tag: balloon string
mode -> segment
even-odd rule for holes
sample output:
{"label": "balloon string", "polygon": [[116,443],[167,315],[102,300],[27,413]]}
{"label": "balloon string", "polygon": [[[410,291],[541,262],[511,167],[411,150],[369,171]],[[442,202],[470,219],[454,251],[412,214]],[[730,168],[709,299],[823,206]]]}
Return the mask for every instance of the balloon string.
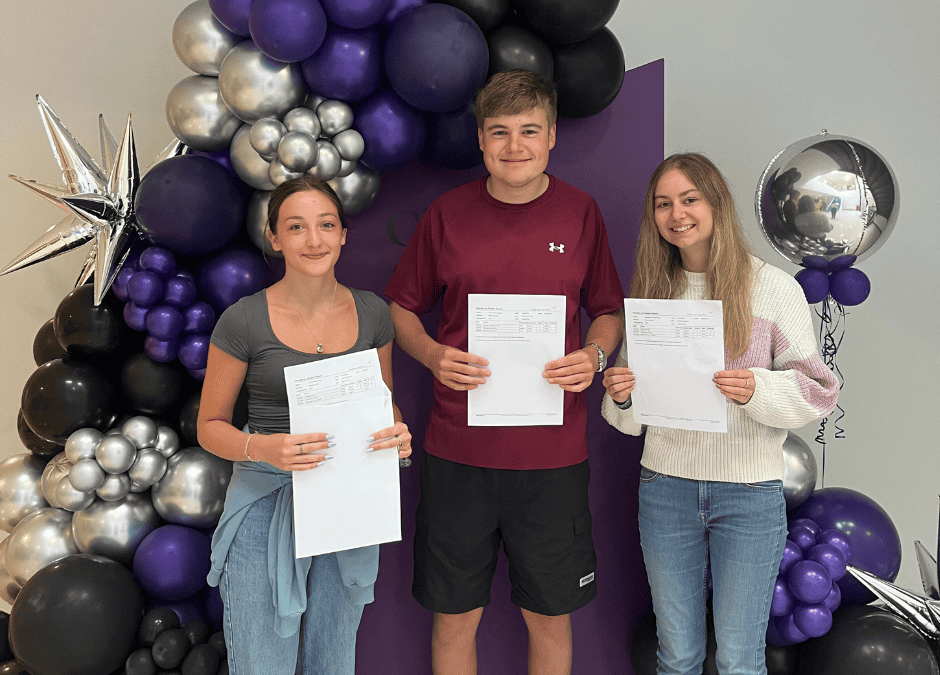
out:
{"label": "balloon string", "polygon": [[[837,362],[837,354],[844,338],[846,319],[845,307],[827,295],[826,299],[821,305],[821,309],[816,310],[817,315],[820,319],[819,338],[823,360],[826,365],[836,376],[839,383],[839,391],[843,388],[845,379]],[[822,446],[822,487],[825,487],[826,463],[826,428],[829,416],[821,420],[819,430],[814,440]],[[835,430],[834,438],[845,439],[845,430],[840,424],[846,414],[844,409],[837,403],[838,415],[832,423]]]}

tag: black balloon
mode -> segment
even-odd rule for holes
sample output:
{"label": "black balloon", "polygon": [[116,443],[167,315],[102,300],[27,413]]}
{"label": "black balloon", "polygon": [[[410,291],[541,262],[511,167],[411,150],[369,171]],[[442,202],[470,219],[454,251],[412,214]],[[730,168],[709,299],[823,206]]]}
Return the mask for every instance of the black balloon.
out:
{"label": "black balloon", "polygon": [[119,349],[130,332],[123,318],[123,304],[113,294],[107,294],[99,306],[94,306],[94,287],[90,283],[75,289],[63,298],[56,311],[54,319],[55,336],[62,347],[72,356],[99,356],[113,353]]}
{"label": "black balloon", "polygon": [[10,616],[8,613],[0,611],[0,662],[5,662],[13,658],[13,653],[10,647],[8,637],[9,630]]}
{"label": "black balloon", "polygon": [[132,652],[128,657],[125,663],[125,675],[156,675],[157,671],[157,666],[153,659],[150,648],[143,647]]}
{"label": "black balloon", "polygon": [[429,159],[436,164],[450,169],[459,170],[469,169],[482,163],[483,157],[479,146],[476,117],[473,104],[469,103],[462,108],[452,112],[434,115],[431,122],[426,151]]}
{"label": "black balloon", "polygon": [[558,43],[567,44],[580,42],[606,25],[616,10],[620,0],[514,0],[514,6],[525,21],[537,32]]}
{"label": "black balloon", "polygon": [[185,657],[180,670],[182,675],[216,675],[220,661],[220,656],[213,648],[206,644],[197,644],[191,648],[189,652]]}
{"label": "black balloon", "polygon": [[29,426],[24,418],[22,409],[19,409],[17,417],[17,429],[20,439],[28,450],[39,458],[47,461],[53,458],[57,454],[64,449],[63,446],[46,440],[36,435]]}
{"label": "black balloon", "polygon": [[182,625],[182,630],[186,633],[191,645],[203,644],[208,640],[210,633],[210,628],[205,622],[195,620],[189,621]]}
{"label": "black balloon", "polygon": [[604,110],[616,97],[623,83],[625,68],[624,56],[618,40],[609,29],[605,27],[584,41],[559,47],[554,52],[555,81],[558,98],[558,111],[561,116],[569,118],[581,118],[591,116]]}
{"label": "black balloon", "polygon": [[35,675],[106,675],[119,668],[136,645],[137,629],[144,612],[144,597],[126,568],[113,560],[99,556],[79,554],[66,557],[47,566],[36,573],[26,582],[13,604],[10,621],[10,643],[15,656]]}
{"label": "black balloon", "polygon": [[436,0],[441,4],[446,4],[459,9],[471,17],[485,34],[497,26],[507,14],[509,7],[509,0]]}
{"label": "black balloon", "polygon": [[554,71],[553,54],[543,40],[525,28],[513,25],[504,25],[491,33],[487,38],[489,53],[489,77],[497,73],[519,68],[535,72],[550,83],[553,79]]}
{"label": "black balloon", "polygon": [[67,354],[66,350],[64,349],[56,338],[54,326],[54,319],[50,319],[41,326],[34,339],[33,346],[33,357],[36,364],[38,366],[52,360],[61,358]]}
{"label": "black balloon", "polygon": [[113,388],[106,375],[92,365],[66,357],[48,362],[37,368],[27,381],[22,394],[21,405],[25,421],[33,432],[44,440],[64,445],[71,433],[80,428],[91,427],[104,430],[117,418],[117,399]]}
{"label": "black balloon", "polygon": [[[201,390],[188,396],[181,406],[178,423],[178,429],[181,435],[182,439],[186,441],[187,446],[199,445],[197,435],[197,420],[201,395]],[[244,428],[248,421],[247,390],[243,387],[238,396],[234,407],[232,425],[239,429]]]}
{"label": "black balloon", "polygon": [[21,664],[15,660],[11,660],[0,665],[0,675],[31,675],[27,669]]}
{"label": "black balloon", "polygon": [[152,656],[157,666],[165,670],[175,668],[182,663],[191,646],[188,636],[180,627],[164,631],[158,635],[152,646]]}
{"label": "black balloon", "polygon": [[840,607],[833,615],[833,626],[826,635],[806,642],[802,646],[799,659],[800,674],[819,673],[833,675],[937,675],[940,670],[930,644],[909,622],[884,609],[865,605]]}
{"label": "black balloon", "polygon": [[207,644],[217,651],[221,657],[225,657],[228,654],[223,631],[218,631],[209,637]]}
{"label": "black balloon", "polygon": [[142,352],[129,357],[124,363],[121,372],[121,384],[128,406],[145,414],[160,415],[176,405],[184,391],[184,384],[189,376],[178,366],[174,364],[155,362]]}
{"label": "black balloon", "polygon": [[159,635],[167,630],[180,628],[180,621],[179,617],[172,609],[165,607],[155,608],[147,612],[140,623],[139,634],[139,643],[148,647],[152,646]]}

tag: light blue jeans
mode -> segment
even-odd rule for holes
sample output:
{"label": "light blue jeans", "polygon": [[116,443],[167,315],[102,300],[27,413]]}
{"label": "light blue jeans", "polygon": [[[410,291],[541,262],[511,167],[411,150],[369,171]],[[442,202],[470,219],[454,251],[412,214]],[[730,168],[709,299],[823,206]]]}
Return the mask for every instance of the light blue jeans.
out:
{"label": "light blue jeans", "polygon": [[308,602],[299,633],[287,638],[280,637],[274,630],[274,608],[267,567],[268,536],[276,498],[276,492],[253,503],[241,524],[229,551],[220,583],[220,590],[224,605],[224,633],[228,650],[229,672],[234,675],[354,675],[356,635],[364,605],[350,603],[347,590],[342,581],[334,553],[314,557],[307,581]]}
{"label": "light blue jeans", "polygon": [[713,609],[717,647],[716,662],[720,675],[766,675],[765,636],[772,594],[787,535],[785,503],[780,480],[749,484],[688,480],[641,469],[639,492],[639,530],[657,623],[659,675],[701,675],[706,651],[706,625],[707,567],[710,559],[713,588]]}

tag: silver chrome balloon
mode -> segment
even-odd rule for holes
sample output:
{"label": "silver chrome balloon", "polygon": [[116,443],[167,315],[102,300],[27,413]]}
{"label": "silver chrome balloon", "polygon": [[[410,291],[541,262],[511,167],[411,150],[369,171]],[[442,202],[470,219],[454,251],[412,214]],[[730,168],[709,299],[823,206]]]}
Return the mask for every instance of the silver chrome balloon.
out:
{"label": "silver chrome balloon", "polygon": [[9,532],[22,520],[33,512],[49,506],[42,489],[42,477],[45,463],[31,453],[23,453],[8,458],[0,463],[0,529]]}
{"label": "silver chrome balloon", "polygon": [[147,487],[151,486],[162,478],[166,470],[167,464],[167,459],[159,452],[155,449],[144,448],[138,451],[137,457],[134,463],[128,471],[128,476],[132,482],[140,486]]}
{"label": "silver chrome balloon", "polygon": [[248,235],[253,244],[267,257],[283,257],[283,253],[272,248],[270,241],[266,234],[267,230],[267,213],[271,192],[267,191],[255,191],[250,199],[246,215],[246,227]]}
{"label": "silver chrome balloon", "polygon": [[347,104],[337,100],[325,100],[316,107],[316,113],[321,125],[321,135],[327,137],[332,137],[351,127],[353,123],[353,109]]}
{"label": "silver chrome balloon", "polygon": [[336,148],[328,141],[324,140],[317,141],[318,151],[318,155],[316,165],[312,167],[307,171],[307,175],[323,179],[329,181],[336,177],[340,169],[342,160]]}
{"label": "silver chrome balloon", "polygon": [[214,16],[207,0],[198,0],[185,7],[175,21],[172,32],[173,45],[178,57],[184,65],[199,74],[203,75],[218,76],[222,60],[235,45],[245,39],[232,33],[223,27]]}
{"label": "silver chrome balloon", "polygon": [[104,434],[99,430],[92,428],[83,428],[77,430],[70,435],[66,442],[64,449],[65,454],[69,462],[74,463],[82,459],[93,458],[95,455],[95,450],[99,442],[104,438]]}
{"label": "silver chrome balloon", "polygon": [[379,172],[360,162],[353,173],[343,178],[335,178],[329,182],[336,192],[342,203],[346,214],[351,215],[363,212],[374,200],[379,190],[381,181]]}
{"label": "silver chrome balloon", "polygon": [[4,538],[0,543],[0,599],[12,605],[22,587],[14,581],[6,566],[6,552],[10,538]]}
{"label": "silver chrome balloon", "polygon": [[141,493],[146,491],[150,489],[150,486],[144,486],[138,484],[131,480],[129,491],[131,493]]}
{"label": "silver chrome balloon", "polygon": [[303,103],[302,107],[315,111],[319,105],[321,103],[327,99],[325,97],[320,95],[310,91]]}
{"label": "silver chrome balloon", "polygon": [[68,460],[64,451],[57,454],[53,459],[48,462],[43,470],[41,480],[41,489],[44,497],[49,506],[57,508],[62,508],[55,498],[55,491],[59,481],[68,476],[72,465]]}
{"label": "silver chrome balloon", "polygon": [[208,452],[200,447],[195,446],[181,450],[168,460],[167,470],[163,478],[153,486],[151,496],[157,512],[170,523],[200,528],[216,525],[224,507],[226,491],[232,475],[232,463]]}
{"label": "silver chrome balloon", "polygon": [[[73,487],[69,479],[62,478],[56,486],[55,498],[59,508],[72,512],[79,511],[87,507],[94,501],[96,492],[86,492],[80,491]],[[85,461],[94,461],[92,460],[82,460]]]}
{"label": "silver chrome balloon", "polygon": [[275,157],[270,164],[268,175],[271,182],[276,186],[280,185],[289,180],[295,179],[303,176],[303,172],[297,172],[291,171],[285,167],[279,158]]}
{"label": "silver chrome balloon", "polygon": [[134,443],[137,449],[155,447],[158,439],[158,430],[157,425],[151,418],[144,416],[135,416],[125,421],[121,427],[121,431],[126,438]]}
{"label": "silver chrome balloon", "polygon": [[43,508],[22,520],[9,535],[6,556],[7,569],[14,581],[21,586],[38,571],[47,565],[62,558],[79,553],[72,534],[72,513],[61,509]]}
{"label": "silver chrome balloon", "polygon": [[163,456],[167,458],[171,456],[179,450],[179,437],[176,431],[170,427],[165,425],[159,425],[157,439],[156,448]]}
{"label": "silver chrome balloon", "polygon": [[365,143],[361,134],[354,129],[347,129],[338,133],[331,139],[331,143],[336,147],[341,157],[345,160],[359,160],[365,149]]}
{"label": "silver chrome balloon", "polygon": [[321,133],[321,125],[314,109],[303,107],[291,109],[284,117],[283,123],[288,131],[302,131],[307,133],[315,139],[319,137]]}
{"label": "silver chrome balloon", "polygon": [[68,475],[68,481],[75,490],[86,493],[91,493],[98,489],[105,480],[106,474],[96,459],[92,458],[88,459],[82,459],[72,465]]}
{"label": "silver chrome balloon", "polygon": [[115,427],[105,431],[104,436],[106,437],[118,435],[124,435],[120,427]]}
{"label": "silver chrome balloon", "polygon": [[307,89],[298,63],[282,63],[265,56],[250,39],[238,44],[227,54],[220,67],[219,80],[222,97],[229,109],[241,119],[247,122],[253,122],[265,117],[280,117],[300,104],[307,95]]}
{"label": "silver chrome balloon", "polygon": [[870,146],[854,138],[824,133],[793,143],[774,157],[761,175],[755,195],[755,207],[760,228],[774,249],[789,261],[799,264],[808,256],[820,256],[830,260],[846,255],[854,255],[861,261],[875,252],[891,234],[899,213],[899,191],[895,174],[884,158]]}
{"label": "silver chrome balloon", "polygon": [[98,444],[95,455],[98,462],[105,471],[110,474],[120,474],[126,472],[134,462],[137,452],[135,444],[121,433],[112,435],[108,435]]}
{"label": "silver chrome balloon", "polygon": [[129,493],[131,481],[126,473],[107,475],[103,485],[96,490],[97,496],[102,500],[110,502],[120,500]]}
{"label": "silver chrome balloon", "polygon": [[300,172],[306,171],[317,163],[318,153],[318,144],[315,137],[303,131],[288,131],[281,139],[277,148],[277,157],[288,171]]}
{"label": "silver chrome balloon", "polygon": [[193,75],[182,80],[174,86],[167,97],[166,108],[167,121],[175,136],[194,150],[213,151],[227,148],[242,123],[228,108],[222,99],[217,78],[199,75]]}
{"label": "silver chrome balloon", "polygon": [[258,190],[273,191],[276,186],[270,181],[268,174],[270,167],[270,162],[266,160],[254,150],[250,143],[249,135],[252,124],[243,124],[233,138],[230,148],[230,157],[234,171],[243,182]]}
{"label": "silver chrome balloon", "polygon": [[287,132],[287,127],[280,121],[274,118],[262,118],[251,125],[248,136],[251,147],[266,161],[272,161],[277,154],[279,141]]}
{"label": "silver chrome balloon", "polygon": [[343,159],[340,164],[340,168],[336,175],[336,178],[342,178],[346,177],[350,175],[356,170],[357,166],[357,160],[347,160]]}
{"label": "silver chrome balloon", "polygon": [[810,447],[798,436],[792,432],[788,432],[783,444],[784,469],[783,490],[787,510],[793,510],[802,504],[814,491],[816,486],[818,473],[816,460]]}
{"label": "silver chrome balloon", "polygon": [[148,495],[130,493],[122,499],[110,502],[97,500],[86,509],[75,514],[72,523],[75,544],[82,553],[100,554],[129,566],[132,563],[135,551],[144,538],[162,524],[161,520]]}

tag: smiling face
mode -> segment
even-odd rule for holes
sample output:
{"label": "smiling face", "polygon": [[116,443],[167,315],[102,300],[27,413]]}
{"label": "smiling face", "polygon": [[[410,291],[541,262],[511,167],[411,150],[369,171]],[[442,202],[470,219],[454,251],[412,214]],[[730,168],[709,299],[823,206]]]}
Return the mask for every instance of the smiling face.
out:
{"label": "smiling face", "polygon": [[680,169],[671,169],[662,175],[655,187],[653,204],[655,221],[660,235],[664,240],[678,248],[683,262],[683,268],[692,272],[703,272],[708,259],[710,244],[714,229],[713,209],[699,190]]}
{"label": "smiling face", "polygon": [[318,276],[332,272],[346,238],[346,231],[342,226],[336,205],[320,190],[306,190],[292,193],[281,204],[278,211],[275,232],[267,232],[273,249],[283,253],[288,270],[311,276]]}
{"label": "smiling face", "polygon": [[483,153],[484,163],[490,174],[487,186],[491,195],[498,200],[509,203],[525,203],[538,197],[547,187],[547,177],[544,173],[548,163],[550,151],[555,145],[555,125],[549,126],[545,110],[539,106],[518,114],[509,114],[486,118],[482,129],[478,130],[479,145]]}

